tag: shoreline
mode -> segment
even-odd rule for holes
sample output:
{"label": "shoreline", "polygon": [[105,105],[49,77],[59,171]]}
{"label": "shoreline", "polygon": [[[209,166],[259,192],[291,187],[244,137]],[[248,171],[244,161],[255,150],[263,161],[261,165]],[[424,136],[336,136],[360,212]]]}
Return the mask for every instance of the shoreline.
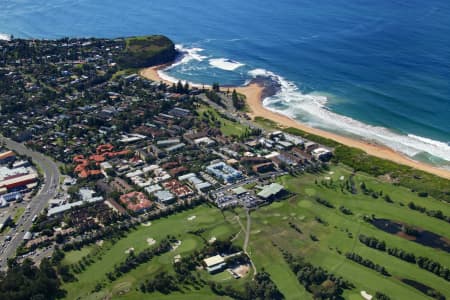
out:
{"label": "shoreline", "polygon": [[[284,127],[293,127],[309,133],[321,136],[335,141],[345,145],[363,150],[368,154],[380,158],[385,159],[423,171],[448,179],[450,179],[450,172],[422,162],[416,161],[386,146],[379,145],[360,140],[355,139],[308,126],[298,121],[276,112],[270,110],[264,107],[262,103],[262,98],[264,87],[256,83],[250,83],[249,85],[240,87],[225,87],[236,89],[237,92],[246,96],[246,101],[251,111],[249,114],[253,120],[256,117],[261,117],[272,120]],[[163,82],[171,85],[174,83],[164,79],[159,75],[158,71],[170,66],[170,64],[166,64],[143,69],[138,73],[142,76],[156,82]],[[203,87],[210,87],[207,84]]]}

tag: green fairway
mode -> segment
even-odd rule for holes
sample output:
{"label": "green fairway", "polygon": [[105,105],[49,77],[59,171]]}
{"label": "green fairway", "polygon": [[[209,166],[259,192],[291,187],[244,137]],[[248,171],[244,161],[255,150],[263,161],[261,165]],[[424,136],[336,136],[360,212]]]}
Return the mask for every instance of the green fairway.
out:
{"label": "green fairway", "polygon": [[[329,173],[318,176],[306,175],[296,178],[288,176],[280,178],[280,182],[298,195],[286,201],[262,208],[252,214],[252,229],[260,229],[263,234],[252,236],[250,245],[254,253],[263,252],[255,257],[256,263],[265,266],[285,295],[301,295],[295,282],[287,284],[291,276],[287,267],[281,267],[284,263],[282,256],[275,253],[279,250],[269,245],[271,241],[294,254],[300,254],[309,261],[349,280],[357,286],[354,290],[345,292],[347,297],[358,297],[359,291],[364,290],[374,294],[377,290],[397,299],[427,299],[424,294],[400,282],[398,278],[409,278],[423,283],[445,294],[450,288],[450,284],[443,279],[412,264],[403,261],[386,253],[369,248],[358,241],[358,235],[362,233],[385,241],[389,247],[396,247],[413,252],[418,256],[425,256],[437,261],[446,266],[450,266],[450,254],[421,245],[384,232],[363,221],[361,216],[374,214],[379,217],[402,221],[412,225],[421,227],[449,238],[448,223],[424,215],[409,209],[406,205],[409,200],[432,209],[441,209],[447,216],[450,212],[446,204],[431,198],[421,198],[405,189],[394,186],[365,175],[357,175],[355,179],[357,187],[363,180],[368,187],[389,194],[395,203],[391,204],[380,198],[375,199],[360,192],[356,195],[341,192],[339,188],[333,189],[321,185],[320,181],[325,178],[339,182],[343,175],[345,181],[351,173],[343,167],[336,167]],[[345,252],[354,252],[379,264],[386,267],[393,276],[385,277],[374,271],[346,259]],[[328,208],[315,202],[316,195],[326,199],[336,207]],[[339,211],[340,204],[350,209],[355,214],[348,216]],[[295,223],[303,231],[302,235],[289,227],[288,222]],[[329,224],[325,226],[316,221],[314,217],[319,217]],[[316,235],[319,241],[313,242],[309,237],[310,233]],[[319,184],[313,182],[318,178]],[[277,277],[282,278],[278,283]]]}
{"label": "green fairway", "polygon": [[[100,246],[104,249],[98,259],[81,273],[77,275],[78,281],[66,284],[64,287],[68,292],[66,299],[75,299],[79,297],[83,299],[101,299],[106,295],[128,299],[142,299],[142,293],[136,289],[148,276],[162,270],[170,271],[175,255],[187,255],[203,247],[204,241],[199,237],[187,232],[204,229],[202,236],[207,240],[213,237],[220,239],[225,239],[239,231],[239,225],[234,222],[232,218],[222,213],[217,209],[203,205],[193,209],[152,222],[151,226],[141,226],[126,237],[113,244],[109,241]],[[159,242],[168,235],[173,235],[182,242],[178,248],[163,255],[153,258],[148,264],[142,265],[116,280],[110,283],[105,274],[113,269],[114,265],[126,259],[126,251],[132,247],[137,253],[149,246],[148,239],[153,239]],[[69,252],[66,256],[64,262],[68,264],[77,262],[84,256],[91,252],[91,247],[86,247],[81,250]],[[90,293],[98,283],[105,284],[104,288],[99,293]],[[146,295],[146,299],[158,299],[162,298],[155,293]],[[177,299],[176,294],[170,296],[166,299]],[[202,291],[192,291],[196,295],[202,295]]]}
{"label": "green fairway", "polygon": [[[442,278],[420,268],[415,264],[408,263],[384,252],[370,248],[359,242],[358,235],[363,234],[386,242],[386,246],[404,249],[418,256],[424,256],[450,267],[450,254],[443,251],[425,246],[382,231],[363,220],[364,214],[403,222],[450,238],[449,224],[445,222],[410,209],[407,204],[412,201],[431,210],[440,210],[446,215],[450,215],[450,210],[447,204],[432,198],[422,198],[410,191],[364,174],[356,174],[353,179],[358,192],[354,195],[339,186],[349,178],[351,171],[342,166],[333,166],[330,171],[319,174],[305,174],[297,177],[285,176],[278,179],[295,196],[281,202],[275,202],[251,212],[251,226],[248,252],[253,261],[257,271],[266,270],[286,299],[312,299],[312,295],[300,284],[284,259],[279,249],[283,249],[294,255],[300,255],[307,261],[355,284],[354,290],[344,290],[345,299],[361,299],[360,293],[363,289],[372,295],[379,291],[395,299],[430,299],[421,292],[401,282],[402,278],[413,279],[449,296],[450,284]],[[67,299],[101,299],[107,297],[122,299],[228,299],[215,296],[206,285],[197,289],[186,285],[183,291],[165,295],[157,293],[142,294],[139,289],[140,283],[162,270],[173,272],[172,264],[175,254],[186,255],[200,249],[211,238],[223,239],[236,235],[233,243],[242,246],[245,234],[237,221],[237,215],[242,223],[246,224],[246,214],[241,208],[223,213],[215,207],[202,206],[152,222],[152,226],[142,226],[114,244],[108,242],[103,245],[97,260],[78,276],[78,281],[64,286],[68,291]],[[147,239],[152,238],[158,242],[170,233],[182,242],[175,251],[168,252],[137,268],[110,283],[104,275],[125,258],[125,251],[132,247],[138,252],[148,247]],[[375,271],[345,258],[345,252],[354,252],[386,268],[392,276],[386,277]],[[199,271],[203,280],[232,285],[236,287],[243,286],[247,279],[234,280],[227,271],[212,276],[203,271]],[[67,254],[64,263],[73,263],[88,254],[92,254],[99,246],[92,246]],[[390,196],[393,203],[362,193],[360,186],[362,182],[370,189]],[[318,203],[316,197],[325,199],[335,207],[330,208]],[[98,282],[105,284],[99,293],[90,293]],[[344,206],[353,213],[348,215],[340,211],[339,206]],[[201,237],[187,232],[202,229]],[[300,230],[293,230],[292,223]],[[315,242],[311,236],[317,237]]]}

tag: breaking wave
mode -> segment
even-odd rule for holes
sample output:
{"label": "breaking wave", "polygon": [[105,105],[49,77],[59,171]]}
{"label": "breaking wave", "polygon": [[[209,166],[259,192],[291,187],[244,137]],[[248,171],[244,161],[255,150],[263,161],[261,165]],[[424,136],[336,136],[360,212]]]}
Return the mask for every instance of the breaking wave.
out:
{"label": "breaking wave", "polygon": [[[193,61],[201,62],[209,57],[201,54],[205,50],[197,47],[186,47],[178,43],[175,47],[179,54],[175,62],[166,68],[157,71],[159,76],[164,80],[175,83],[180,80],[170,75],[166,72],[174,68],[182,65],[186,65]],[[188,82],[193,86],[200,87],[203,85],[198,83],[193,83],[185,80],[181,80],[182,83]]]}
{"label": "breaking wave", "polygon": [[[401,134],[381,126],[370,125],[346,116],[335,113],[327,107],[328,100],[326,96],[313,93],[303,93],[296,84],[268,70],[259,68],[248,71],[248,76],[253,79],[258,78],[269,79],[279,88],[277,94],[263,99],[263,104],[266,108],[306,123],[310,126],[358,137],[364,140],[385,145],[412,158],[421,157],[425,154],[449,162],[445,167],[450,167],[450,144],[411,134]],[[178,79],[170,75],[167,71],[181,65],[197,67],[200,62],[203,69],[212,67],[230,71],[234,71],[246,65],[233,60],[222,58],[212,58],[202,54],[205,49],[194,47],[185,47],[181,45],[176,45],[176,49],[181,53],[175,63],[163,70],[158,71],[161,78],[171,82],[177,82]],[[201,87],[203,84],[188,82],[193,86]],[[208,59],[206,66],[201,62]],[[246,84],[251,81],[247,79]]]}
{"label": "breaking wave", "polygon": [[186,64],[192,61],[193,60],[200,62],[209,57],[199,54],[204,51],[204,49],[196,47],[189,48],[184,46],[180,44],[176,44],[175,48],[180,54],[175,62],[167,69],[170,69],[180,65]]}
{"label": "breaking wave", "polygon": [[245,65],[245,64],[229,59],[223,58],[214,58],[216,59],[211,59],[209,60],[209,64],[214,67],[217,68],[228,71],[233,71]]}
{"label": "breaking wave", "polygon": [[252,78],[265,77],[275,81],[281,88],[277,94],[263,100],[263,105],[270,110],[286,115],[291,118],[304,121],[313,126],[357,136],[365,140],[372,141],[385,145],[397,151],[413,157],[422,153],[426,153],[450,162],[450,146],[446,143],[410,134],[404,135],[394,132],[384,127],[369,125],[346,116],[340,115],[328,109],[326,105],[328,100],[325,96],[314,94],[303,94],[296,85],[282,77],[264,69],[255,69],[248,72]]}
{"label": "breaking wave", "polygon": [[5,40],[7,41],[11,40],[11,35],[9,34],[4,33],[0,33],[0,40]]}

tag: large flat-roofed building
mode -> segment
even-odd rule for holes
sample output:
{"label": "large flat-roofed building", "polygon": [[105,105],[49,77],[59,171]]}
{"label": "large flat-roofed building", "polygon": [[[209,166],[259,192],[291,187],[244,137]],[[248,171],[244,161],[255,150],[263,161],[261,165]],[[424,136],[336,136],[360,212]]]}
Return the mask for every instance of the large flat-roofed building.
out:
{"label": "large flat-roofed building", "polygon": [[104,201],[104,198],[101,196],[94,197],[95,192],[92,190],[86,188],[82,188],[79,192],[80,196],[81,196],[82,200],[74,202],[51,208],[48,210],[47,215],[48,217],[59,215],[75,207],[82,206],[82,205],[91,204]]}
{"label": "large flat-roofed building", "polygon": [[207,172],[226,183],[232,183],[242,178],[243,177],[242,172],[239,171],[228,165],[223,162],[219,162],[211,165],[206,168]]}
{"label": "large flat-roofed building", "polygon": [[7,152],[0,153],[0,164],[5,164],[15,160],[15,153],[12,151],[5,151]]}
{"label": "large flat-roofed building", "polygon": [[23,198],[22,194],[19,192],[12,192],[0,196],[0,201],[4,200],[5,201],[9,202],[14,201],[21,201]]}
{"label": "large flat-roofed building", "polygon": [[36,173],[31,173],[29,174],[28,174],[16,177],[10,179],[4,180],[0,182],[0,187],[4,187],[8,189],[9,190],[20,187],[26,186],[26,185],[31,183],[36,182],[38,177]]}
{"label": "large flat-roofed building", "polygon": [[332,151],[329,150],[322,147],[318,147],[320,148],[314,149],[311,153],[311,154],[315,159],[323,161],[327,161],[331,159],[332,155]]}
{"label": "large flat-roofed building", "polygon": [[284,191],[284,187],[281,185],[277,183],[272,183],[272,184],[264,186],[263,188],[257,195],[261,198],[265,200],[270,200],[277,196],[283,191]]}
{"label": "large flat-roofed building", "polygon": [[160,190],[162,191],[157,191],[154,195],[158,200],[161,204],[167,205],[172,203],[175,201],[175,197],[171,192],[164,190]]}
{"label": "large flat-roofed building", "polygon": [[222,271],[223,269],[226,265],[226,263],[223,257],[219,255],[215,255],[215,256],[210,257],[203,260],[204,266],[205,264],[206,270],[210,273],[214,273]]}

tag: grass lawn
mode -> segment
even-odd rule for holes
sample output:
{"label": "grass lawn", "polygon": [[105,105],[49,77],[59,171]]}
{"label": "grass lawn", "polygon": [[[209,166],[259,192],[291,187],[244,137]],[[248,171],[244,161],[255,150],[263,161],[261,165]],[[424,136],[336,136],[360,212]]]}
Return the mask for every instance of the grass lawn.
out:
{"label": "grass lawn", "polygon": [[[101,256],[82,273],[77,275],[78,281],[63,285],[68,292],[66,299],[75,299],[79,297],[83,299],[102,299],[105,295],[127,299],[142,299],[143,294],[136,290],[145,279],[161,270],[171,271],[174,255],[187,255],[203,247],[204,241],[199,237],[187,232],[202,229],[206,229],[202,235],[207,240],[213,237],[220,239],[225,239],[239,231],[239,226],[233,219],[231,215],[223,214],[217,209],[203,205],[196,208],[164,218],[153,221],[151,226],[141,226],[136,230],[131,232],[124,238],[113,244],[109,242],[103,244],[104,251]],[[130,248],[134,248],[136,253],[148,247],[147,239],[152,238],[158,242],[168,235],[174,235],[181,241],[181,245],[175,250],[152,259],[148,264],[142,265],[121,277],[113,282],[109,282],[105,275],[108,272],[113,270],[113,266],[124,260],[126,256],[125,251]],[[87,247],[79,251],[72,251],[67,254],[64,263],[75,263],[92,250]],[[102,283],[106,286],[100,293],[90,293],[98,283]],[[144,299],[161,299],[161,295],[155,293],[146,295]],[[206,298],[207,293],[201,291],[192,291],[195,296],[204,293]],[[169,295],[167,299],[177,299],[176,294]],[[191,221],[187,218],[195,216]],[[185,295],[180,293],[179,298]]]}
{"label": "grass lawn", "polygon": [[[450,254],[406,240],[379,230],[362,220],[360,216],[374,214],[379,217],[402,221],[412,225],[421,227],[449,238],[449,227],[447,223],[410,210],[407,206],[399,205],[413,201],[430,209],[441,209],[447,216],[450,212],[448,205],[431,198],[421,198],[407,190],[380,181],[363,174],[355,177],[357,185],[364,181],[367,187],[389,194],[396,203],[390,204],[380,198],[375,199],[360,192],[356,195],[341,192],[340,188],[332,189],[323,186],[314,182],[317,176],[307,175],[297,178],[287,176],[279,179],[291,192],[295,192],[297,196],[287,201],[266,207],[255,212],[253,217],[255,226],[260,226],[265,230],[263,235],[266,244],[270,239],[282,248],[301,255],[311,262],[324,268],[353,282],[357,288],[345,294],[349,297],[363,289],[371,293],[381,291],[395,299],[421,299],[426,297],[415,289],[401,283],[398,278],[410,278],[426,284],[443,293],[450,290],[450,285],[445,280],[418,267],[382,252],[366,247],[357,240],[360,233],[386,241],[388,247],[397,247],[435,260],[446,266],[450,266]],[[346,259],[343,255],[346,252],[354,252],[385,267],[393,276],[385,277],[371,270]],[[347,178],[351,172],[343,167],[334,167],[330,173],[322,175],[322,178],[329,177],[337,183],[341,177]],[[326,199],[336,207],[331,209],[319,204],[313,199],[317,196]],[[350,209],[355,213],[349,217],[337,209],[342,205]],[[289,221],[298,225],[304,233],[299,234],[288,226]],[[323,225],[314,220],[317,215],[329,224]],[[314,243],[309,237],[310,233],[318,237],[319,241]],[[253,236],[250,243],[259,243]],[[254,248],[262,245],[256,244]],[[277,261],[276,265],[283,263]],[[267,227],[267,223],[273,226]]]}
{"label": "grass lawn", "polygon": [[16,223],[17,223],[17,222],[23,214],[25,212],[25,208],[23,207],[18,207],[16,211],[13,218],[13,222]]}
{"label": "grass lawn", "polygon": [[203,118],[207,118],[206,114],[210,115],[208,119],[212,126],[214,123],[210,116],[214,116],[214,120],[220,123],[220,129],[224,136],[240,136],[245,133],[248,129],[248,127],[242,125],[224,118],[214,109],[210,107],[205,106],[201,106],[198,110],[199,115]]}
{"label": "grass lawn", "polygon": [[[428,209],[440,209],[446,215],[450,215],[450,208],[447,204],[432,198],[421,198],[415,193],[359,172],[354,178],[358,193],[354,195],[338,187],[352,174],[348,168],[334,165],[329,172],[314,175],[307,174],[297,177],[285,176],[278,179],[294,196],[281,202],[275,202],[251,212],[251,229],[248,250],[258,272],[265,268],[286,299],[312,299],[312,295],[301,285],[283,258],[279,248],[284,249],[295,255],[303,256],[305,260],[353,283],[356,287],[352,290],[344,292],[344,299],[361,299],[360,291],[364,290],[373,295],[377,290],[395,299],[429,299],[426,295],[401,282],[402,278],[413,279],[429,286],[449,297],[450,283],[423,269],[380,251],[368,247],[359,242],[358,235],[363,234],[385,241],[388,247],[398,247],[419,256],[429,257],[445,266],[450,266],[450,253],[424,246],[384,232],[364,221],[361,216],[368,215],[400,221],[426,229],[450,239],[449,224],[410,209],[406,205],[411,201]],[[232,236],[241,231],[236,214],[244,225],[247,217],[241,208],[222,213],[216,208],[203,205],[194,209],[154,221],[150,227],[142,226],[114,244],[104,243],[102,255],[80,275],[77,282],[65,284],[64,288],[68,290],[67,299],[100,299],[104,298],[129,299],[223,299],[212,294],[208,287],[184,287],[184,291],[165,295],[157,293],[143,295],[138,289],[141,282],[162,270],[173,272],[171,265],[175,254],[186,255],[202,247],[204,241],[214,237],[222,239]],[[176,250],[157,257],[111,283],[104,276],[114,265],[125,258],[124,251],[132,246],[137,252],[147,247],[146,240],[151,237],[158,241],[169,234],[175,236],[183,242]],[[392,276],[387,277],[345,258],[345,252],[354,252],[386,268]],[[235,280],[226,272],[212,276],[202,271],[201,278],[240,287],[249,279]],[[363,194],[360,187],[362,181],[370,189],[390,195],[394,203],[388,203],[382,197],[374,198]],[[64,262],[73,263],[94,250],[88,247],[78,251],[68,253]],[[335,208],[328,208],[316,202],[315,197],[321,197],[333,204]],[[99,293],[90,293],[97,283],[106,284]],[[245,236],[242,231],[233,242],[241,246]],[[353,215],[346,215],[339,210],[340,205],[352,210]],[[187,232],[200,229],[204,230],[201,238]],[[289,222],[293,223],[300,229],[300,233],[290,227]],[[321,183],[332,180],[336,184],[332,185]],[[318,241],[312,241],[311,235],[317,236]],[[318,223],[317,217],[322,220],[327,224]],[[191,216],[197,216],[191,221],[187,221]]]}

